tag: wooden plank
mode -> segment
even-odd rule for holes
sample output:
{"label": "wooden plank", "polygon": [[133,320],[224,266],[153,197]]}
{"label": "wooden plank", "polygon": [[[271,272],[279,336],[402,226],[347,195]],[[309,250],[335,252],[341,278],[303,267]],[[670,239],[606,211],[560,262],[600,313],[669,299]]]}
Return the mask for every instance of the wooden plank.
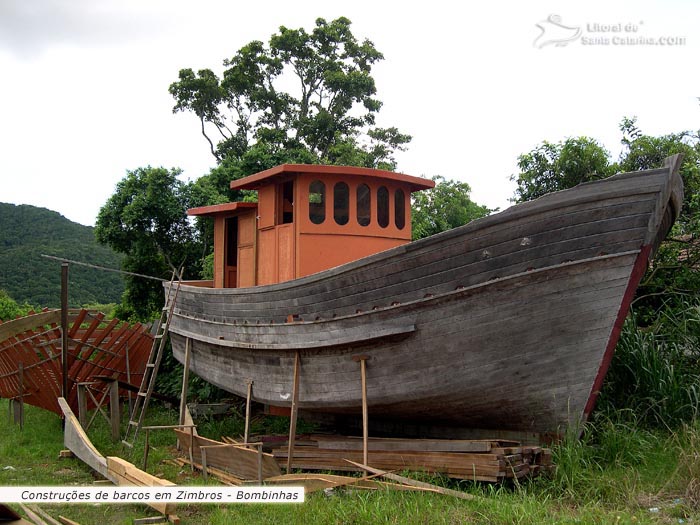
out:
{"label": "wooden plank", "polygon": [[[498,441],[478,440],[419,439],[383,438],[370,437],[368,443],[369,451],[431,451],[436,452],[440,451],[453,452],[490,452],[494,445],[498,445]],[[362,438],[349,436],[341,437],[317,435],[311,435],[310,439],[314,441],[319,448],[353,450],[360,450],[362,446]]]}
{"label": "wooden plank", "polygon": [[64,525],[80,525],[79,523],[66,517],[59,515],[58,520]]}
{"label": "wooden plank", "polygon": [[76,455],[82,461],[87,464],[96,471],[106,477],[108,473],[107,461],[97,450],[83,430],[68,404],[64,398],[60,397],[58,401],[64,415],[65,424],[64,433],[64,445]]}
{"label": "wooden plank", "polygon": [[29,330],[34,330],[44,326],[60,322],[60,310],[51,310],[45,312],[29,315],[12,320],[6,321],[0,324],[0,342],[18,335]]}
{"label": "wooden plank", "polygon": [[115,473],[125,479],[132,481],[135,485],[142,486],[175,486],[175,483],[155,476],[149,473],[143,471],[131,463],[121,458],[110,456],[106,458],[108,467],[111,473]]}
{"label": "wooden plank", "polygon": [[37,505],[29,505],[28,507],[37,514],[50,525],[60,525],[60,522],[56,520],[47,513]]}
{"label": "wooden plank", "polygon": [[426,489],[442,494],[456,497],[461,499],[472,500],[478,499],[476,496],[466,493],[415,480],[406,477],[391,473],[365,465],[356,463],[349,461],[349,462],[357,467],[362,469],[392,480],[409,485]]}
{"label": "wooden plank", "polygon": [[18,505],[31,521],[36,525],[48,525],[46,521],[45,521],[37,514],[27,506],[23,504],[19,503]]}

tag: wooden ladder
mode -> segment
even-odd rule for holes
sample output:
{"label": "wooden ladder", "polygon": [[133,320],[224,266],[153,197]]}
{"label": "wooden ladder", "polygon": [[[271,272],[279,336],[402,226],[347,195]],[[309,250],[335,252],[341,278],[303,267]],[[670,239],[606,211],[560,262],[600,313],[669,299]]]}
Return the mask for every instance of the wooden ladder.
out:
{"label": "wooden ladder", "polygon": [[160,318],[157,322],[155,335],[140,387],[130,417],[122,444],[132,448],[136,440],[138,433],[143,425],[146,411],[152,394],[154,390],[158,371],[162,360],[171,319],[181,285],[181,277],[178,277],[177,285],[173,291],[175,278],[178,274],[182,276],[181,272],[173,271],[169,286],[165,305],[162,309]]}

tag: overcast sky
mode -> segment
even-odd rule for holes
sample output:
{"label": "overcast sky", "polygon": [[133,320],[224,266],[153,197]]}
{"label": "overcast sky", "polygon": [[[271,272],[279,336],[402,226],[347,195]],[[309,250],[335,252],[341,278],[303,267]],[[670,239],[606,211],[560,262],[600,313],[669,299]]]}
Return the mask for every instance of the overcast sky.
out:
{"label": "overcast sky", "polygon": [[172,114],[173,101],[167,90],[182,68],[223,70],[222,61],[252,39],[267,41],[280,25],[311,30],[316,18],[349,17],[356,38],[370,38],[386,58],[372,70],[383,105],[377,123],[382,126],[395,126],[414,137],[408,151],[398,156],[400,172],[421,176],[440,175],[470,183],[474,201],[493,207],[508,207],[518,155],[530,151],[543,140],[556,141],[583,134],[599,139],[616,160],[620,152],[618,124],[624,116],[636,116],[644,133],[659,134],[700,128],[699,79],[700,3],[692,0],[653,2],[497,2],[472,4],[437,0],[415,4],[371,1],[240,2],[217,0],[0,0],[0,201],[52,208],[75,222],[92,225],[99,209],[128,170],[147,165],[183,168],[183,178],[196,179],[215,164],[193,114]]}

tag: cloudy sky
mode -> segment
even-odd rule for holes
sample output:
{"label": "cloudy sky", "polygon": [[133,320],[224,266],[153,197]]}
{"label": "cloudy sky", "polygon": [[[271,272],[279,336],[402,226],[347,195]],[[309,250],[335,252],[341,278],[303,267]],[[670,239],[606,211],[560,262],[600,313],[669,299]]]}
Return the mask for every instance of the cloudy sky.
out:
{"label": "cloudy sky", "polygon": [[400,171],[419,176],[441,175],[470,183],[474,200],[492,207],[506,207],[515,187],[509,178],[516,172],[517,155],[531,150],[543,140],[556,141],[581,134],[599,139],[615,159],[620,153],[618,124],[624,116],[636,116],[644,133],[657,134],[700,128],[700,75],[697,65],[700,48],[700,3],[690,0],[615,2],[492,2],[478,7],[456,2],[385,3],[373,1],[240,2],[217,0],[0,0],[0,202],[32,204],[55,210],[74,221],[89,225],[127,170],[147,165],[183,168],[183,178],[196,179],[214,165],[194,115],[172,113],[173,101],[166,90],[182,68],[223,70],[222,61],[251,40],[265,40],[281,26],[311,29],[316,18],[349,17],[356,37],[371,39],[386,58],[373,71],[383,105],[377,124],[396,127],[414,137],[409,150],[398,157]]}

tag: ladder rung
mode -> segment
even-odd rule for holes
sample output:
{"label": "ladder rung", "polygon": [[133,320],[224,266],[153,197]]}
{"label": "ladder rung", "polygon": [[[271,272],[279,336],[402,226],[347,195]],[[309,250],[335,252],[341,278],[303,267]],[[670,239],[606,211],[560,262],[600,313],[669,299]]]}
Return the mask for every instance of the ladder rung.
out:
{"label": "ladder rung", "polygon": [[129,448],[133,448],[133,444],[128,442],[129,441],[123,440],[122,439],[122,444],[123,444],[129,447]]}
{"label": "ladder rung", "polygon": [[130,420],[129,423],[129,425],[134,426],[138,426],[138,422],[133,420]]}
{"label": "ladder rung", "polygon": [[158,334],[157,334],[153,337],[156,339],[160,339],[162,338],[164,334],[162,333]]}
{"label": "ladder rung", "polygon": [[146,397],[147,395],[147,393],[145,392],[140,392],[139,391],[138,396]]}
{"label": "ladder rung", "polygon": [[155,363],[148,363],[147,362],[146,367],[151,368],[155,368]]}

